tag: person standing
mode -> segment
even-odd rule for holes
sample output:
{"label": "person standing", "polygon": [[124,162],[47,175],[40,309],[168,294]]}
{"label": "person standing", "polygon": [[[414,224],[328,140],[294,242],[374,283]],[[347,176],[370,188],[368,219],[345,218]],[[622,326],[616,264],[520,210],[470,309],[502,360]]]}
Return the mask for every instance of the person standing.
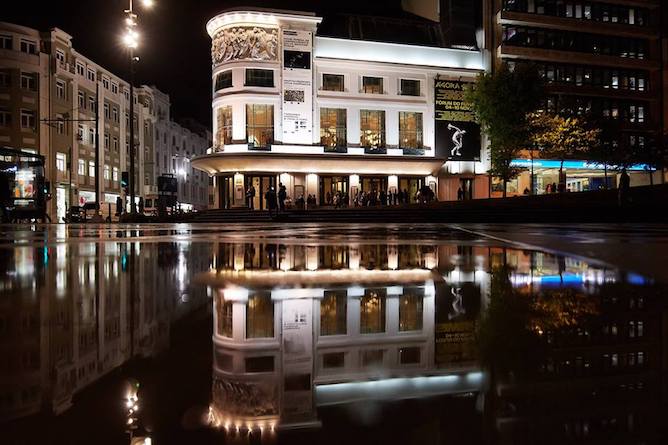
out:
{"label": "person standing", "polygon": [[279,207],[279,211],[281,212],[285,212],[285,201],[287,197],[287,191],[285,186],[281,183],[279,183],[278,199]]}
{"label": "person standing", "polygon": [[457,193],[457,199],[458,201],[462,201],[464,198],[464,193],[461,187],[459,187]]}
{"label": "person standing", "polygon": [[276,193],[273,187],[268,187],[265,196],[266,205],[268,209],[270,217],[273,217],[273,214],[276,213],[277,204]]}
{"label": "person standing", "polygon": [[622,168],[619,182],[618,199],[618,203],[620,207],[624,206],[628,203],[629,199],[630,185],[630,177],[627,172],[626,168]]}
{"label": "person standing", "polygon": [[253,210],[254,210],[254,199],[256,195],[256,192],[254,187],[251,183],[248,188],[246,192],[247,201],[248,201],[247,205],[248,209]]}

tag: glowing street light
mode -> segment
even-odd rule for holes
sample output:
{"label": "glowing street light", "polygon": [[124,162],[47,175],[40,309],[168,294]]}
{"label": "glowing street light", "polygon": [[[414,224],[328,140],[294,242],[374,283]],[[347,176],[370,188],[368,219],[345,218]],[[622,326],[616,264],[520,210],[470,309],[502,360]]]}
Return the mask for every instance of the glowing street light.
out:
{"label": "glowing street light", "polygon": [[[139,34],[136,30],[137,24],[137,14],[135,14],[133,7],[133,0],[129,0],[128,8],[124,11],[126,15],[125,21],[126,27],[126,34],[122,37],[123,44],[129,49],[130,69],[129,112],[130,120],[130,138],[129,149],[130,161],[129,186],[131,209],[132,214],[136,214],[135,185],[135,160],[136,154],[134,124],[134,64],[139,60],[134,54],[134,50],[139,46]],[[155,4],[154,0],[141,0],[142,6],[147,9],[152,8]]]}

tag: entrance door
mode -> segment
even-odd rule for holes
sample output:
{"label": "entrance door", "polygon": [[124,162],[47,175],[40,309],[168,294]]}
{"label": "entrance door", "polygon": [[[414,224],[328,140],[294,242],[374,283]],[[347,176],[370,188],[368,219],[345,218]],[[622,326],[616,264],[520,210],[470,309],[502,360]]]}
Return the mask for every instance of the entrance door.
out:
{"label": "entrance door", "polygon": [[220,176],[216,178],[219,182],[219,207],[222,209],[229,209],[233,207],[234,201],[234,176]]}
{"label": "entrance door", "polygon": [[[320,176],[319,191],[319,201],[320,205],[333,205],[336,194],[339,193],[343,196],[348,194],[349,185],[349,181],[348,177],[334,176]],[[329,193],[329,203],[327,199]]]}
{"label": "entrance door", "polygon": [[253,208],[256,210],[262,210],[266,209],[266,203],[264,199],[264,195],[269,188],[272,187],[276,190],[276,177],[274,176],[246,175],[245,179],[246,183],[245,190],[251,185],[255,190],[255,196],[253,199]]}
{"label": "entrance door", "polygon": [[415,203],[417,194],[424,185],[424,178],[418,177],[399,177],[399,188],[402,192],[407,189],[408,195],[409,203]]}

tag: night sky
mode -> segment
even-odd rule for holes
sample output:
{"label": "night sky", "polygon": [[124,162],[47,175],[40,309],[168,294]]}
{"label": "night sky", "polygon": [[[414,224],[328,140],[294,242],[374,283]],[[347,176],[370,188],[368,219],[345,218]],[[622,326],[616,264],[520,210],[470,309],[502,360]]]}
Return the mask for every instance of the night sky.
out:
{"label": "night sky", "polygon": [[[141,59],[137,71],[137,84],[154,85],[171,96],[173,117],[179,118],[192,117],[210,127],[211,93],[210,40],[205,30],[205,25],[209,18],[227,8],[246,6],[312,11],[320,13],[335,12],[357,12],[382,14],[390,6],[397,8],[400,0],[267,0],[263,1],[207,0],[155,0],[156,4],[151,11],[140,10],[139,22],[142,39],[138,53]],[[34,2],[24,0],[15,3],[10,12],[3,8],[2,20],[42,30],[57,27],[72,35],[74,49],[123,78],[127,79],[127,59],[125,50],[119,42],[123,31],[123,10],[127,8],[128,0],[64,0],[39,2],[39,6]]]}

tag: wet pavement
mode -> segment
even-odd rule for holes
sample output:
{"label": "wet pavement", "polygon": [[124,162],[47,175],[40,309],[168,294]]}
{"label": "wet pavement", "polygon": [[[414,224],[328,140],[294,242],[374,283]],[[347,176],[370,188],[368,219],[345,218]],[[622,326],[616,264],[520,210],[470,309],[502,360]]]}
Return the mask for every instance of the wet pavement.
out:
{"label": "wet pavement", "polygon": [[[129,443],[132,436],[149,436],[156,443],[467,443],[471,444],[532,443],[666,443],[668,307],[662,263],[668,230],[665,226],[423,225],[192,225],[5,226],[0,229],[0,435],[0,444]],[[137,410],[130,413],[125,402],[136,392]]]}

